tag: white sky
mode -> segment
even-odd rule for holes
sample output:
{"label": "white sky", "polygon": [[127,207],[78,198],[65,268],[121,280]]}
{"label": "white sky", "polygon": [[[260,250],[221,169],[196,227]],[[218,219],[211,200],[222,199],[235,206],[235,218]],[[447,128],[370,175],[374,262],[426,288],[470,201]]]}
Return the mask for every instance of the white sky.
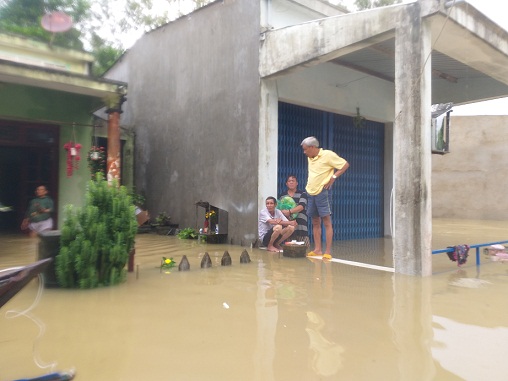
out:
{"label": "white sky", "polygon": [[[499,99],[485,102],[479,102],[471,105],[454,107],[453,110],[453,115],[508,115],[508,98]],[[508,19],[506,16],[508,13],[508,2],[504,0],[469,0],[468,2],[492,20],[508,31]]]}

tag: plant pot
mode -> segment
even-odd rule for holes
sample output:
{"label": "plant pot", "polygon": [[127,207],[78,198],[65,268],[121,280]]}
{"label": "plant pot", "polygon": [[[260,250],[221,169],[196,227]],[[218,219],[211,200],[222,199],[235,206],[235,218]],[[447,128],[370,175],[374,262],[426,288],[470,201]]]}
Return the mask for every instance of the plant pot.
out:
{"label": "plant pot", "polygon": [[134,248],[129,252],[128,267],[128,272],[133,272],[134,270],[134,264],[135,248]]}
{"label": "plant pot", "polygon": [[59,253],[60,249],[60,242],[61,232],[58,230],[52,230],[50,231],[44,231],[38,234],[40,239],[38,245],[38,260],[40,260],[48,258],[52,258],[53,260],[46,268],[43,273],[44,283],[45,287],[59,287],[55,270],[55,263],[56,257]]}

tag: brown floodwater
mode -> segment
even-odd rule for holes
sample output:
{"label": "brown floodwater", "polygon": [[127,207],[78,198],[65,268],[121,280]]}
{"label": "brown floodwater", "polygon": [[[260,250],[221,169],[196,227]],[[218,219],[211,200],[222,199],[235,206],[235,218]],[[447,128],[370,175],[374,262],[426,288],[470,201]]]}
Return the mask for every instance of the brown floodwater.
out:
{"label": "brown floodwater", "polygon": [[[139,234],[136,239],[135,271],[128,274],[126,282],[117,286],[90,290],[40,289],[40,279],[35,279],[0,309],[0,381],[39,376],[54,371],[76,370],[76,380],[96,381],[165,380],[192,381],[291,381],[336,380],[359,381],[479,380],[502,381],[508,379],[508,263],[491,261],[482,251],[482,266],[475,266],[475,252],[471,250],[468,262],[460,268],[444,254],[433,256],[433,276],[425,278],[398,275],[386,270],[393,265],[390,239],[343,241],[334,244],[333,256],[342,263],[289,257],[247,247],[252,263],[240,264],[239,257],[244,248],[239,246],[206,244],[151,234]],[[508,240],[506,221],[434,220],[432,248]],[[37,259],[37,241],[21,236],[0,236],[0,269],[28,264]],[[172,257],[178,264],[184,254],[189,258],[190,272],[160,271],[161,256]],[[213,267],[204,269],[199,268],[204,252],[209,252]],[[226,249],[232,257],[232,266],[221,266],[221,257]],[[372,266],[358,266],[355,262]]]}

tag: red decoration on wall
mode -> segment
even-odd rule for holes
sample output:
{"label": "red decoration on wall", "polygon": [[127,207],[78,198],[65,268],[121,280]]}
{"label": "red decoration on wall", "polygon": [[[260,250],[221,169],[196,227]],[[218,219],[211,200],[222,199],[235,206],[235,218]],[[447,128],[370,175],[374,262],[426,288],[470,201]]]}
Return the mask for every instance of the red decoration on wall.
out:
{"label": "red decoration on wall", "polygon": [[70,141],[64,145],[65,150],[66,148],[67,154],[67,177],[71,177],[74,170],[79,169],[80,155],[81,144]]}

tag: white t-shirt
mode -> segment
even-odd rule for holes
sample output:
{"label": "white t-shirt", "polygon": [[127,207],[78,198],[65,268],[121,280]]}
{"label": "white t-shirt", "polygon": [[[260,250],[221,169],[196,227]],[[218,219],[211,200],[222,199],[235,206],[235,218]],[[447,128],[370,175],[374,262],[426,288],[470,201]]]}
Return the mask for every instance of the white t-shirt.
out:
{"label": "white t-shirt", "polygon": [[281,219],[284,221],[289,221],[279,209],[274,209],[274,216],[271,215],[266,207],[259,212],[258,227],[258,238],[262,241],[267,232],[271,229],[273,225],[266,221],[272,219]]}

